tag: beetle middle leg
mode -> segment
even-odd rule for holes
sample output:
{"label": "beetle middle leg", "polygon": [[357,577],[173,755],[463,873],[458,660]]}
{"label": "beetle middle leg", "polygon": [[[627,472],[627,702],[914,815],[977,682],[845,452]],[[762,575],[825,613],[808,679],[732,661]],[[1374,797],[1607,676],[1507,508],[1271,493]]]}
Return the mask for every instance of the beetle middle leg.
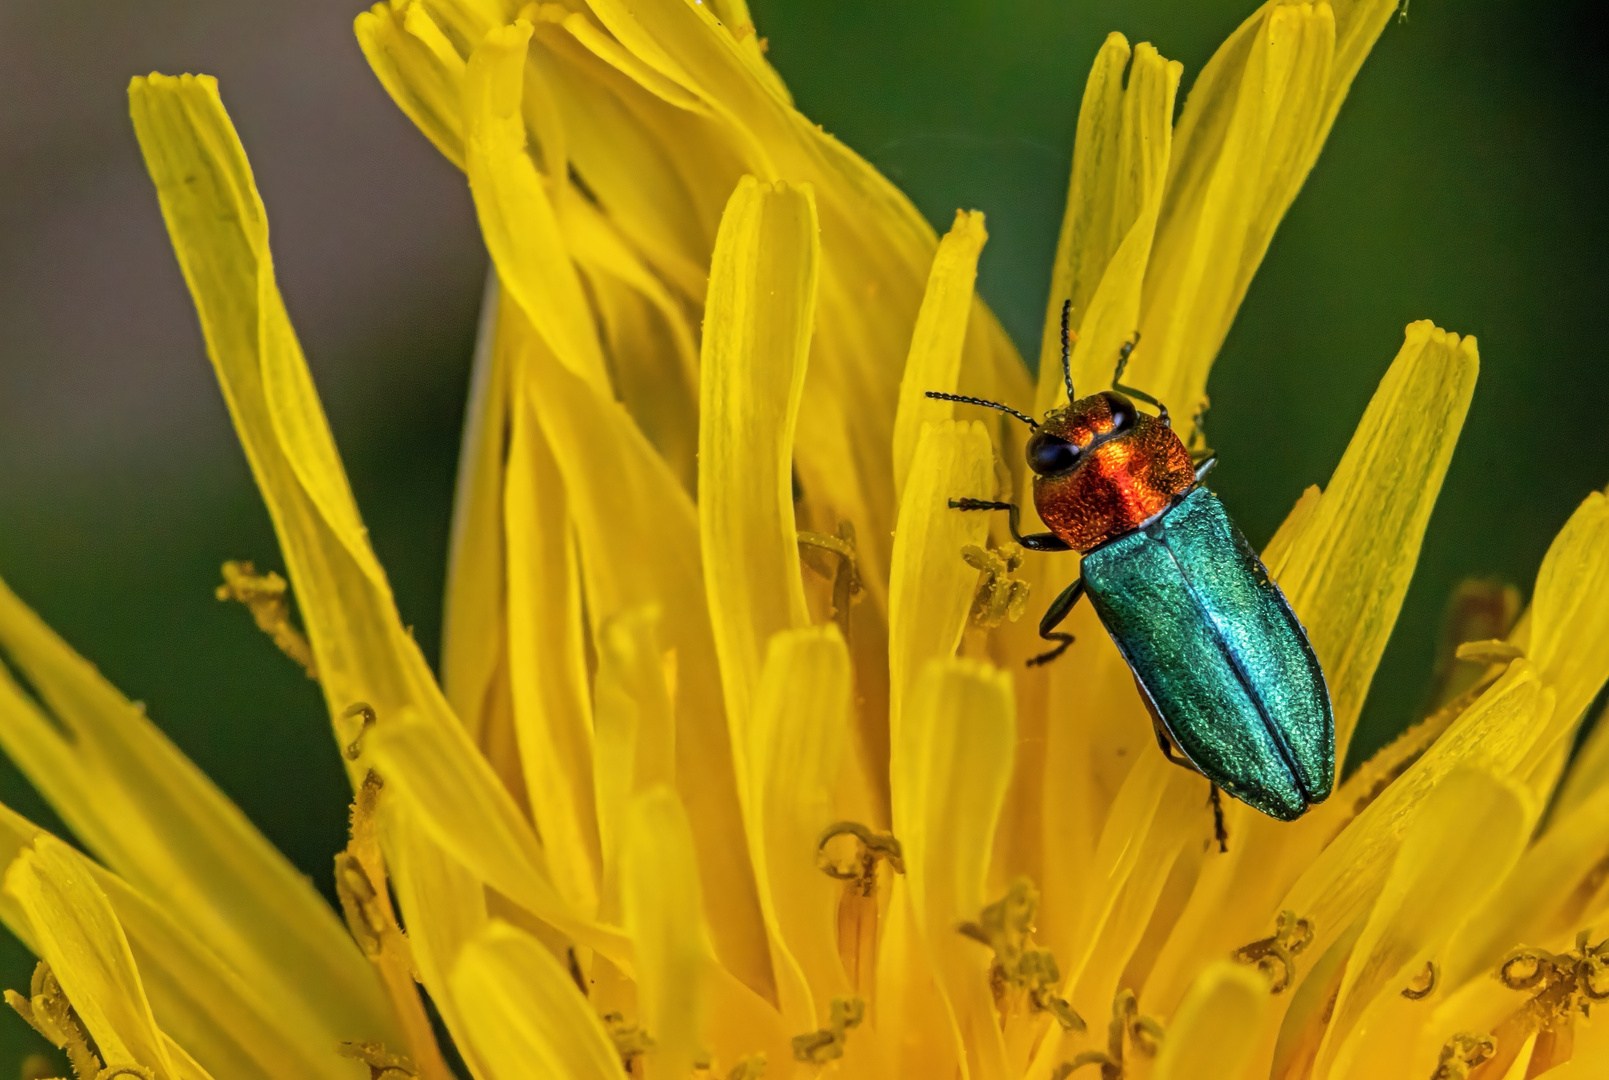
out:
{"label": "beetle middle leg", "polygon": [[1039,632],[1043,640],[1059,642],[1055,648],[1031,658],[1026,662],[1029,667],[1046,664],[1060,656],[1075,640],[1072,634],[1054,630],[1070,613],[1084,592],[1084,583],[1081,577],[1065,589],[1052,601],[1040,623]]}
{"label": "beetle middle leg", "polygon": [[1026,549],[1045,552],[1070,551],[1069,545],[1054,534],[1049,532],[1022,534],[1019,527],[1020,509],[1016,503],[966,498],[948,500],[948,507],[962,511],[999,510],[1008,510],[1009,529],[1014,541]]}

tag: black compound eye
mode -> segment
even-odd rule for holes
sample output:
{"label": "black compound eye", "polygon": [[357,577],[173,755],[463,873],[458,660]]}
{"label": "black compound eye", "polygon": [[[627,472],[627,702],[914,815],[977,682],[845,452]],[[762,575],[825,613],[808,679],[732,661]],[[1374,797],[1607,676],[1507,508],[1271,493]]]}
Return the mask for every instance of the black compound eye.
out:
{"label": "black compound eye", "polygon": [[1112,414],[1113,431],[1120,431],[1125,430],[1133,426],[1137,417],[1137,411],[1131,401],[1127,397],[1114,393],[1102,394],[1109,406]]}
{"label": "black compound eye", "polygon": [[1038,475],[1049,475],[1066,471],[1078,462],[1079,448],[1074,444],[1057,436],[1042,431],[1036,433],[1029,439],[1026,450],[1028,465]]}

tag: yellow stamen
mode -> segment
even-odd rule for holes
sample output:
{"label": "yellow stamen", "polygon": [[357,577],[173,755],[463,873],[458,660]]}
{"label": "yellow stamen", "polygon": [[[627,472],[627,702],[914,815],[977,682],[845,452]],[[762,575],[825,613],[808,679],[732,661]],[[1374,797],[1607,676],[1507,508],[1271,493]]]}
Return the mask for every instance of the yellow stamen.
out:
{"label": "yellow stamen", "polygon": [[1139,1013],[1133,989],[1123,988],[1115,996],[1108,1031],[1108,1047],[1106,1051],[1084,1051],[1056,1069],[1052,1080],[1062,1080],[1078,1069],[1091,1064],[1099,1065],[1102,1080],[1120,1080],[1124,1077],[1125,1044],[1143,1057],[1155,1057],[1164,1035],[1161,1026],[1156,1020]]}
{"label": "yellow stamen", "polygon": [[838,565],[830,573],[816,566],[811,558],[805,557],[806,564],[821,571],[833,581],[832,601],[833,607],[832,618],[847,642],[850,638],[849,616],[851,603],[863,592],[857,561],[855,531],[851,521],[840,521],[836,535],[807,531],[797,532],[797,542],[804,548],[838,555]]}
{"label": "yellow stamen", "polygon": [[1403,997],[1412,1000],[1421,1000],[1429,996],[1435,989],[1439,976],[1439,967],[1432,961],[1427,961],[1424,969],[1418,977],[1407,987],[1403,988],[1400,992]]}
{"label": "yellow stamen", "polygon": [[977,922],[964,923],[958,928],[962,934],[991,948],[996,955],[989,974],[997,1006],[1004,1018],[1014,1011],[1014,996],[1024,997],[1032,1011],[1052,1013],[1064,1031],[1084,1032],[1087,1025],[1065,1000],[1052,991],[1062,981],[1059,968],[1050,950],[1030,947],[1039,897],[1029,879],[1020,878],[1013,882],[1006,896],[983,909]]}
{"label": "yellow stamen", "polygon": [[25,999],[19,994],[9,989],[5,991],[5,1000],[18,1015],[53,1045],[66,1053],[75,1075],[80,1080],[96,1080],[103,1067],[100,1060],[90,1048],[88,1036],[47,962],[41,961],[35,967],[31,982],[29,998]]}
{"label": "yellow stamen", "polygon": [[273,571],[258,576],[251,561],[227,561],[222,566],[224,583],[217,588],[215,594],[220,601],[236,601],[246,606],[259,629],[270,636],[275,645],[287,656],[302,666],[310,679],[318,679],[317,667],[308,640],[289,622],[289,587],[285,579]]}
{"label": "yellow stamen", "polygon": [[1289,987],[1295,978],[1295,956],[1301,952],[1312,942],[1314,934],[1313,927],[1306,918],[1297,919],[1292,911],[1282,911],[1278,917],[1275,934],[1236,949],[1230,958],[1238,962],[1253,965],[1270,980],[1270,993],[1280,994]]}
{"label": "yellow stamen", "polygon": [[341,713],[341,721],[346,722],[358,717],[362,719],[357,733],[343,747],[343,756],[350,761],[355,761],[361,756],[363,739],[369,730],[377,721],[377,715],[372,707],[364,702],[356,702]]}
{"label": "yellow stamen", "polygon": [[620,1057],[622,1066],[629,1075],[637,1075],[635,1063],[655,1048],[655,1042],[642,1028],[640,1024],[628,1022],[620,1012],[611,1012],[601,1017],[606,1029]]}
{"label": "yellow stamen", "polygon": [[995,549],[986,549],[978,545],[965,545],[960,552],[964,561],[979,571],[979,580],[969,617],[970,625],[980,629],[995,629],[1006,621],[1015,622],[1021,617],[1031,592],[1028,581],[1011,578],[1011,574],[1023,565],[1023,552],[1019,545],[1009,542]]}
{"label": "yellow stamen", "polygon": [[1496,1042],[1491,1036],[1467,1032],[1458,1032],[1441,1049],[1436,1070],[1430,1080],[1466,1080],[1471,1070],[1493,1057],[1496,1052]]}
{"label": "yellow stamen", "polygon": [[[862,896],[873,896],[876,886],[876,869],[879,862],[885,861],[895,873],[904,874],[903,850],[897,838],[888,833],[876,833],[856,822],[846,821],[833,824],[823,831],[817,846],[817,866],[827,875],[838,880],[857,883]],[[856,854],[847,859],[838,859],[828,850],[833,841],[844,836],[852,837],[858,842]]]}
{"label": "yellow stamen", "polygon": [[[451,1075],[439,1050],[416,987],[417,971],[408,940],[398,924],[387,886],[386,869],[375,828],[378,803],[384,784],[378,773],[369,770],[352,804],[349,845],[335,858],[335,882],[346,924],[365,955],[377,968],[418,1067],[410,1065],[408,1074],[443,1080]],[[400,1068],[389,1064],[386,1069]]]}
{"label": "yellow stamen", "polygon": [[340,1044],[337,1051],[342,1057],[362,1062],[369,1070],[370,1080],[414,1080],[418,1074],[410,1060],[405,1056],[389,1052],[382,1043],[371,1041],[348,1041]]}
{"label": "yellow stamen", "polygon": [[829,1027],[792,1038],[792,1045],[795,1058],[798,1062],[821,1065],[843,1056],[849,1030],[858,1026],[865,1017],[865,1001],[858,997],[832,999]]}

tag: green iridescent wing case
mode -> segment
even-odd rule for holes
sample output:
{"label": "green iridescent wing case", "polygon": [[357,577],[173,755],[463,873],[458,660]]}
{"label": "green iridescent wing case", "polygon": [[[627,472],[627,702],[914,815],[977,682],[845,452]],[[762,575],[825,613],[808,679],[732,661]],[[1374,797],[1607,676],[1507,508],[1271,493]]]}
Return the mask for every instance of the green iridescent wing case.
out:
{"label": "green iridescent wing case", "polygon": [[1082,572],[1088,595],[1174,745],[1194,767],[1234,797],[1275,818],[1291,821],[1330,794],[1334,775],[1334,722],[1323,673],[1301,626],[1260,560],[1210,491],[1199,486],[1150,525],[1105,544],[1083,557]]}

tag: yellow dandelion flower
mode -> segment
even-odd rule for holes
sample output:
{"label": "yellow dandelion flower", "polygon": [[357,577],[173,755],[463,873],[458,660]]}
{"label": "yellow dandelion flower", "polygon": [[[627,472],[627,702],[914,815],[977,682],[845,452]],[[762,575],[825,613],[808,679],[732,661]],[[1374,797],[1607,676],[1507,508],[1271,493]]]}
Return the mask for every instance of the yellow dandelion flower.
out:
{"label": "yellow dandelion flower", "polygon": [[[440,684],[396,615],[274,279],[264,207],[212,79],[153,75],[131,85],[133,121],[227,402],[278,534],[306,637],[288,619],[283,580],[230,563],[225,588],[321,684],[355,791],[349,847],[336,859],[339,917],[154,726],[6,589],[0,598],[0,743],[63,817],[87,855],[0,809],[0,916],[41,958],[32,986],[6,1000],[88,1077],[449,1077],[444,1036],[478,1080],[727,1077],[1466,1077],[1595,1075],[1609,1063],[1609,1035],[1590,1009],[1609,993],[1609,874],[1609,728],[1571,746],[1609,667],[1609,501],[1589,495],[1546,554],[1529,609],[1503,638],[1460,647],[1481,675],[1289,825],[1227,802],[1221,851],[1204,780],[1158,755],[1131,675],[1086,605],[1071,620],[1077,643],[1054,665],[1024,668],[1041,643],[1019,615],[1072,580],[1077,561],[1016,551],[998,522],[950,510],[949,498],[1026,492],[1020,427],[922,396],[934,389],[1045,410],[1060,403],[1055,315],[1064,296],[1076,312],[1075,380],[1102,387],[1137,328],[1127,379],[1188,415],[1254,271],[1396,0],[1265,4],[1206,66],[1174,124],[1180,66],[1113,34],[1097,56],[1083,102],[1037,389],[972,285],[985,223],[967,212],[941,240],[883,177],[796,112],[741,1],[390,0],[357,17],[362,49],[396,102],[467,176],[493,264],[463,455]],[[1342,758],[1401,602],[1477,376],[1475,341],[1416,322],[1327,486],[1308,490],[1264,553],[1327,671]]]}

